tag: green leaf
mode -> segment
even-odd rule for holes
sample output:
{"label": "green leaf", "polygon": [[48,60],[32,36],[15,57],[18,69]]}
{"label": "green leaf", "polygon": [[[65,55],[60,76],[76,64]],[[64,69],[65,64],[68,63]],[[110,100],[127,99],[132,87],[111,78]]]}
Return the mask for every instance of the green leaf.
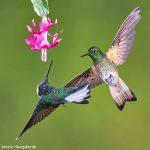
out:
{"label": "green leaf", "polygon": [[49,13],[48,0],[31,0],[32,3],[35,11],[37,15],[41,17],[44,16],[48,15]]}

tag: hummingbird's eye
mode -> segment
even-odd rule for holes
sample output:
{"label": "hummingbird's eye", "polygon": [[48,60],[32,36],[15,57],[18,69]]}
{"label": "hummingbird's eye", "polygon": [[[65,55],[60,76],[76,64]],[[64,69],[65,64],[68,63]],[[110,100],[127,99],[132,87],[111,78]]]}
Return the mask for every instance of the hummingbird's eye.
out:
{"label": "hummingbird's eye", "polygon": [[97,50],[95,49],[93,49],[94,54]]}
{"label": "hummingbird's eye", "polygon": [[46,85],[43,85],[43,90],[47,89],[46,88]]}

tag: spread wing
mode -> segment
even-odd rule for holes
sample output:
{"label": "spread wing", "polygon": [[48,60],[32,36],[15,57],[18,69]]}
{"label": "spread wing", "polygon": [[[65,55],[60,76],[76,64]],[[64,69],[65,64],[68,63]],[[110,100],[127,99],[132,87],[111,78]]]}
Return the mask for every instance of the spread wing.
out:
{"label": "spread wing", "polygon": [[41,121],[42,120],[55,110],[59,105],[55,106],[47,106],[41,103],[40,99],[31,117],[25,127],[22,131],[21,134],[15,139],[17,140],[23,133],[34,125]]}
{"label": "spread wing", "polygon": [[91,87],[89,88],[93,88],[103,83],[102,79],[100,78],[96,72],[94,65],[93,67],[88,69],[79,75],[77,76],[66,84],[64,87],[66,88],[71,87],[78,86],[82,84],[87,84]]}
{"label": "spread wing", "polygon": [[135,31],[135,27],[136,25],[139,21],[141,17],[140,14],[140,8],[138,7],[132,11],[125,20],[119,30],[115,38],[112,43],[112,47],[110,48],[106,54],[109,59],[110,60],[115,64],[118,66],[121,64],[123,64],[127,58],[130,51],[132,47],[134,39]]}

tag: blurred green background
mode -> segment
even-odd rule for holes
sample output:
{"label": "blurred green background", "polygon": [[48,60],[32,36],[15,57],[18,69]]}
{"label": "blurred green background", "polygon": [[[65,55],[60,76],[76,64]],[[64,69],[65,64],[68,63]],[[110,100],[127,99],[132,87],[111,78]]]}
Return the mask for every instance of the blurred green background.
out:
{"label": "blurred green background", "polygon": [[[59,31],[63,28],[64,32],[61,36],[63,40],[57,47],[48,51],[48,62],[45,64],[41,62],[41,55],[40,51],[36,52],[31,51],[29,46],[24,42],[28,34],[26,30],[26,25],[31,25],[31,21],[34,17],[36,24],[41,20],[34,12],[30,0],[0,0],[0,34],[1,32],[0,41],[1,45],[0,58],[0,119],[0,145],[36,145],[37,149],[48,150],[46,149],[59,150],[96,150],[100,149],[105,150],[146,150],[150,149],[150,101],[149,97],[150,75],[150,50],[149,46],[150,34],[150,1],[146,0],[141,1],[129,0],[120,1],[120,0],[54,0],[49,0],[50,12],[49,16],[53,19],[58,18],[58,24],[52,32]],[[127,103],[124,109],[121,113],[115,105],[106,85],[100,86],[92,90],[92,92],[89,105],[83,105],[69,104],[65,107],[61,107],[46,119],[29,130],[16,142],[15,139],[27,122],[37,102],[38,98],[36,91],[36,87],[44,78],[51,60],[54,59],[54,62],[49,79],[52,85],[61,87],[70,79],[83,71],[92,64],[90,58],[81,59],[80,56],[86,52],[89,47],[96,45],[100,47],[105,52],[110,45],[118,29],[127,15],[138,6],[140,6],[142,18],[136,29],[136,34],[133,48],[126,63],[120,67],[119,71],[121,76],[127,84],[137,95],[138,101],[134,103]]]}

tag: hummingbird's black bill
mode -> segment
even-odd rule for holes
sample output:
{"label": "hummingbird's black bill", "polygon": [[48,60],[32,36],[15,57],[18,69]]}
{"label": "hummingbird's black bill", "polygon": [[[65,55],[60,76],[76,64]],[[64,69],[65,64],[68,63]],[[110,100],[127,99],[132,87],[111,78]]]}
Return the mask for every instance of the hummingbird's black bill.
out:
{"label": "hummingbird's black bill", "polygon": [[90,54],[88,53],[85,54],[80,57],[84,57]]}
{"label": "hummingbird's black bill", "polygon": [[48,76],[53,63],[53,60],[52,60],[49,67],[46,77],[47,81],[48,80]]}

